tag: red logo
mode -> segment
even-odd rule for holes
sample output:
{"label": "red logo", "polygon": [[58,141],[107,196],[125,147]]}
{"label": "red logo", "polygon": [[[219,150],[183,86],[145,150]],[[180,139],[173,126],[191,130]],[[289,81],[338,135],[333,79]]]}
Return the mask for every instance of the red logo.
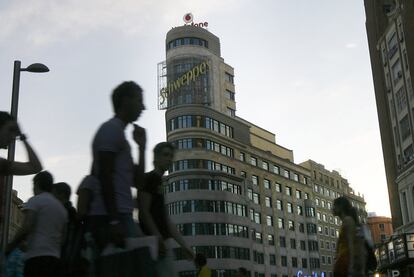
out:
{"label": "red logo", "polygon": [[183,19],[186,24],[194,22],[193,21],[193,17],[192,13],[188,13],[184,15]]}

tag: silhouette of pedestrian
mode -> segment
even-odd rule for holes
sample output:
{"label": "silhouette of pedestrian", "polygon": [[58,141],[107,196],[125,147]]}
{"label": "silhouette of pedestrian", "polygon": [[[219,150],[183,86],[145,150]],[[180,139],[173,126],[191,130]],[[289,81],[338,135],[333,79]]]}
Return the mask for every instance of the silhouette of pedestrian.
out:
{"label": "silhouette of pedestrian", "polygon": [[17,233],[12,241],[7,247],[7,252],[11,251],[24,240],[27,239],[27,250],[25,254],[25,258],[24,277],[51,277],[60,276],[61,272],[61,246],[64,240],[67,221],[67,212],[63,206],[51,193],[53,186],[53,177],[48,171],[42,171],[35,176],[33,180],[34,186],[34,196],[28,200],[24,208],[24,220],[21,228]]}
{"label": "silhouette of pedestrian", "polygon": [[146,139],[145,130],[134,123],[133,138],[139,148],[139,165],[134,165],[131,153],[131,149],[125,135],[125,128],[138,119],[145,107],[143,103],[142,88],[134,82],[130,81],[121,83],[112,93],[112,100],[115,116],[101,125],[93,140],[92,148],[93,156],[92,175],[96,177],[100,185],[99,194],[93,196],[93,201],[99,205],[91,205],[88,214],[88,223],[100,251],[110,242],[120,247],[125,246],[125,237],[136,237],[138,233],[137,227],[133,220],[132,213],[135,205],[132,197],[131,188],[139,186],[142,181],[144,172]]}

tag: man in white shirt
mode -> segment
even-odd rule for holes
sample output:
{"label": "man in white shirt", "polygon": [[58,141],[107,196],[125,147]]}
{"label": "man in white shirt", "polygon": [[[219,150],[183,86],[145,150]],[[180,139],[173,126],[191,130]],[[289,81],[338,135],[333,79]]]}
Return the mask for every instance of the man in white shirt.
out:
{"label": "man in white shirt", "polygon": [[64,240],[67,221],[67,212],[63,206],[51,193],[53,186],[53,177],[48,171],[42,171],[35,176],[33,180],[34,186],[34,196],[25,204],[25,217],[23,225],[7,248],[7,252],[11,251],[23,240],[27,239],[27,250],[25,254],[25,260],[24,277],[45,277],[60,276],[60,271],[61,265],[60,256],[62,244]]}

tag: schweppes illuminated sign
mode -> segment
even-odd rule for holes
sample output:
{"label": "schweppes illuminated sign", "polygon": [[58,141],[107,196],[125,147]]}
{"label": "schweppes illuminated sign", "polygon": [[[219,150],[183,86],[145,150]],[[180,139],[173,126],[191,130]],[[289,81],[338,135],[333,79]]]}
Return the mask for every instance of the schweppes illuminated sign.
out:
{"label": "schweppes illuminated sign", "polygon": [[206,61],[203,62],[195,66],[175,80],[167,83],[167,86],[161,89],[160,92],[160,100],[159,104],[163,106],[168,97],[181,88],[197,80],[199,76],[203,75],[207,73],[210,67],[209,63]]}

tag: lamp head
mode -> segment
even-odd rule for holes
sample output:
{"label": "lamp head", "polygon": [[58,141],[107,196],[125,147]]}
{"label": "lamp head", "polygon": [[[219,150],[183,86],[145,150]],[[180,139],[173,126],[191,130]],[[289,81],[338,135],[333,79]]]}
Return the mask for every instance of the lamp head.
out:
{"label": "lamp head", "polygon": [[35,63],[30,65],[26,68],[21,69],[21,71],[26,71],[34,73],[42,73],[49,72],[49,68],[45,65],[40,63]]}

